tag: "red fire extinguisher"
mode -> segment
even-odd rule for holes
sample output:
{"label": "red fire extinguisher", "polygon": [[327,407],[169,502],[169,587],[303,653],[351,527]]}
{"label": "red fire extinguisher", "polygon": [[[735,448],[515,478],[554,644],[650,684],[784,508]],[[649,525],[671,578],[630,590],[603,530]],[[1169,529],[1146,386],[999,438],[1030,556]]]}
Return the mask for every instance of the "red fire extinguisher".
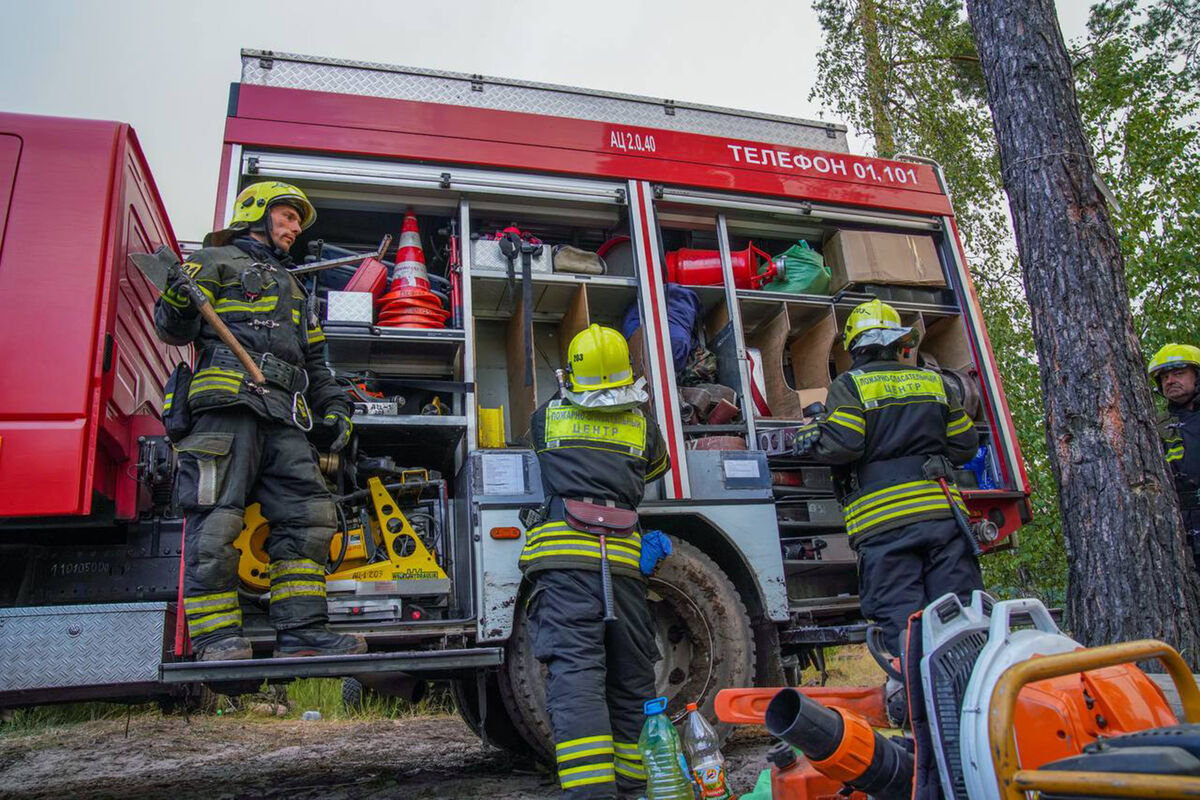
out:
{"label": "red fire extinguisher", "polygon": [[[690,285],[719,285],[723,282],[720,255],[719,251],[685,248],[666,253],[667,277],[668,282]],[[773,262],[769,254],[757,247],[751,242],[746,249],[730,253],[735,287],[745,289],[760,289],[778,276],[782,277],[781,267]],[[765,261],[766,266],[756,262],[755,256]]]}

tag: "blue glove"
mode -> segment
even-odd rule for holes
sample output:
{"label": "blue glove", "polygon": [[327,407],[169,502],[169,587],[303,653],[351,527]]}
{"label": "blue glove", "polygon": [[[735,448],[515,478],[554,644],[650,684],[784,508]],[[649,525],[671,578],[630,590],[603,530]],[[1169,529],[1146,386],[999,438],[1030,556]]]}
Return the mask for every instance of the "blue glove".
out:
{"label": "blue glove", "polygon": [[672,543],[666,534],[660,530],[651,530],[642,534],[641,547],[640,570],[645,576],[653,573],[662,559],[670,555],[673,551]]}

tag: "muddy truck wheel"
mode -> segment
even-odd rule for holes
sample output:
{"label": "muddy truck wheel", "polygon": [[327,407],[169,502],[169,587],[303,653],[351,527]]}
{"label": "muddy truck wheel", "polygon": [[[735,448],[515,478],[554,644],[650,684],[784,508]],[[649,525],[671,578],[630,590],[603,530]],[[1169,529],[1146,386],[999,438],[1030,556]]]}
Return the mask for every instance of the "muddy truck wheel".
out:
{"label": "muddy truck wheel", "polygon": [[[655,665],[656,694],[670,698],[667,713],[675,721],[683,717],[687,703],[697,702],[711,719],[714,698],[719,689],[753,685],[755,674],[755,644],[746,608],[731,581],[717,565],[697,547],[672,537],[674,552],[649,580],[648,595],[657,626],[656,641],[663,658]],[[499,681],[500,694],[516,728],[538,757],[548,765],[554,766],[552,732],[545,708],[544,668],[534,657],[524,598],[517,603],[513,627]],[[715,726],[723,741],[733,727],[722,723]]]}
{"label": "muddy truck wheel", "polygon": [[496,672],[489,672],[485,677],[486,710],[480,707],[478,685],[475,678],[449,680],[450,692],[459,715],[471,730],[483,740],[493,745],[505,749],[519,760],[533,760],[534,752],[526,742],[525,734],[515,726],[506,707],[502,701]]}

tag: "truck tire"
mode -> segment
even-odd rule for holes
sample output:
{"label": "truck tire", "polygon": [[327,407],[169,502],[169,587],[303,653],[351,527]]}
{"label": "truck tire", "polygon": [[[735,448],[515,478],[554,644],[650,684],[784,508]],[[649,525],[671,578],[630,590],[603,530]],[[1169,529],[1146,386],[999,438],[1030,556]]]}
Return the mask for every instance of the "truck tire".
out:
{"label": "truck tire", "polygon": [[[667,713],[674,721],[683,717],[687,703],[696,702],[711,720],[714,697],[721,688],[753,686],[755,675],[755,641],[746,609],[734,585],[713,560],[695,546],[672,537],[674,552],[650,579],[648,594],[657,625],[657,643],[664,658],[656,664],[656,693],[669,698]],[[544,763],[554,766],[552,732],[545,708],[544,667],[534,657],[523,597],[519,599],[515,609],[513,631],[508,641],[505,663],[500,675],[500,692],[510,716],[527,744]],[[733,726],[718,722],[715,726],[723,742]]]}
{"label": "truck tire", "polygon": [[502,700],[496,673],[490,672],[485,676],[486,716],[481,713],[476,678],[454,679],[449,680],[450,692],[459,715],[467,726],[484,741],[507,751],[518,761],[532,762],[535,753],[526,743],[525,735],[517,729]]}

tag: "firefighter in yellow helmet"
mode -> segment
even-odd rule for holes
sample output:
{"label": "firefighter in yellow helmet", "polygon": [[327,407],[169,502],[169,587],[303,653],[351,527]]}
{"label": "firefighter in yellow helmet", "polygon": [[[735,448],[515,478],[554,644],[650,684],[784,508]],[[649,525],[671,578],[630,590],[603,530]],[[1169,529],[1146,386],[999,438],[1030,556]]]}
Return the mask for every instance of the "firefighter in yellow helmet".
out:
{"label": "firefighter in yellow helmet", "polygon": [[276,656],[364,653],[363,639],[329,630],[325,593],[325,565],[335,528],[335,509],[306,436],[316,418],[332,429],[331,451],[341,450],[351,438],[350,406],[324,362],[324,335],[303,287],[288,273],[289,251],[302,231],[316,220],[315,208],[301,190],[289,184],[269,181],[247,186],[237,197],[230,226],[206,237],[205,246],[181,266],[208,296],[214,310],[259,365],[267,380],[265,387],[253,384],[232,352],[203,319],[177,276],[154,307],[158,337],[172,345],[196,344],[195,372],[183,364],[172,374],[165,391],[164,423],[178,455],[175,495],[186,518],[185,541],[184,609],[194,653],[200,661],[251,658],[251,647],[243,632],[237,573],[238,553],[232,544],[241,530],[246,503],[259,502],[272,528],[266,545],[270,558],[270,620],[276,631]]}
{"label": "firefighter in yellow helmet", "polygon": [[965,603],[973,590],[983,588],[974,542],[956,521],[951,502],[966,514],[962,498],[952,481],[951,468],[974,457],[980,440],[971,420],[949,395],[940,373],[900,363],[899,352],[917,346],[917,332],[902,324],[899,314],[887,304],[875,299],[856,307],[847,318],[843,342],[853,360],[851,369],[837,376],[828,390],[827,412],[798,432],[797,452],[824,464],[848,466],[851,492],[840,499],[851,544],[858,555],[860,600],[863,614],[879,626],[891,654],[901,656],[901,638],[911,614],[947,592],[955,592]]}
{"label": "firefighter in yellow helmet", "polygon": [[661,532],[640,530],[636,512],[647,484],[669,470],[669,458],[655,422],[640,409],[647,399],[643,380],[634,381],[627,343],[618,331],[594,324],[571,339],[562,391],[532,413],[531,438],[536,450],[547,504],[522,520],[529,530],[519,564],[533,586],[526,606],[535,656],[547,665],[546,698],[554,735],[559,779],[564,798],[616,798],[618,786],[629,791],[644,784],[645,772],[637,747],[645,702],[655,696],[654,663],[659,658],[643,572],[652,572],[657,560],[645,557],[664,545]]}
{"label": "firefighter in yellow helmet", "polygon": [[1158,416],[1157,427],[1174,481],[1185,526],[1195,562],[1200,568],[1200,390],[1200,348],[1182,344],[1168,344],[1160,349],[1151,360],[1147,372],[1166,401],[1166,409]]}

